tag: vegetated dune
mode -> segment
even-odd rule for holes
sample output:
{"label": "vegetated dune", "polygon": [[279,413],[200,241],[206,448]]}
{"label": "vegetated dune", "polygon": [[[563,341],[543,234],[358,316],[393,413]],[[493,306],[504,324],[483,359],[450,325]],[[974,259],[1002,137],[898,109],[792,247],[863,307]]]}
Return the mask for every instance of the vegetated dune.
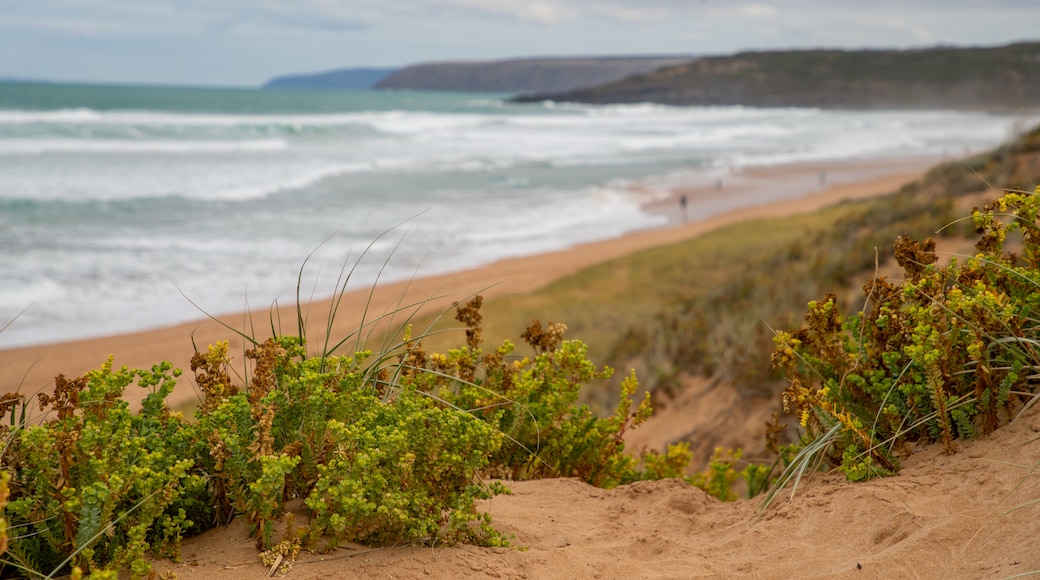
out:
{"label": "vegetated dune", "polygon": [[[784,490],[768,508],[760,511],[761,498],[725,504],[678,480],[642,482],[605,491],[569,478],[508,483],[513,493],[485,503],[498,529],[514,535],[513,548],[448,547],[444,548],[370,548],[354,545],[326,555],[302,553],[288,577],[301,579],[386,577],[403,578],[683,578],[748,576],[760,578],[1000,578],[1040,570],[1038,505],[1028,505],[1040,498],[1040,453],[1040,409],[1032,409],[1008,427],[980,440],[962,442],[958,454],[944,455],[938,444],[916,449],[898,476],[859,483],[847,483],[840,474],[816,475],[802,481],[794,496]],[[185,541],[180,563],[159,562],[156,568],[175,571],[179,578],[236,579],[266,575],[241,517],[231,525]]]}
{"label": "vegetated dune", "polygon": [[[1028,404],[1013,422],[978,440],[959,441],[957,453],[945,454],[942,445],[905,446],[899,475],[851,484],[838,472],[807,474],[796,487],[782,490],[766,508],[761,497],[726,504],[679,480],[644,481],[606,491],[569,478],[506,483],[513,492],[482,503],[498,529],[513,536],[512,548],[482,548],[473,546],[373,548],[350,544],[328,554],[302,553],[289,574],[294,578],[355,577],[438,578],[471,577],[520,578],[686,578],[709,577],[806,578],[1006,578],[1040,573],[1040,553],[1036,549],[1040,503],[1040,406]],[[734,391],[722,383],[686,377],[664,411],[648,423],[642,439],[634,433],[628,443],[653,447],[693,428],[749,434],[748,415],[734,412]],[[250,578],[270,573],[257,560],[255,546],[242,517],[231,525],[185,541],[179,563],[158,562],[157,569],[174,571],[181,578]],[[982,169],[1032,168],[1038,150],[1032,136],[980,162]],[[943,170],[931,175],[955,183]]]}

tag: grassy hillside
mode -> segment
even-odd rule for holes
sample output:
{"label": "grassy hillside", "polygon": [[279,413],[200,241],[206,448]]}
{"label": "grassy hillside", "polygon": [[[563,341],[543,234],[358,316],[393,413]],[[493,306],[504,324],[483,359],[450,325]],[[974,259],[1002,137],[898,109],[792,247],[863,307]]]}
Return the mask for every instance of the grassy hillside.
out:
{"label": "grassy hillside", "polygon": [[774,107],[797,106],[868,109],[877,108],[921,109],[934,108],[1001,110],[1035,109],[1040,107],[1040,43],[1021,43],[995,48],[938,48],[898,51],[866,50],[857,51],[815,50],[740,53],[735,55],[704,58],[595,87],[556,94],[545,93],[520,97],[518,101],[552,100],[597,103],[655,102],[676,105],[738,105]]}

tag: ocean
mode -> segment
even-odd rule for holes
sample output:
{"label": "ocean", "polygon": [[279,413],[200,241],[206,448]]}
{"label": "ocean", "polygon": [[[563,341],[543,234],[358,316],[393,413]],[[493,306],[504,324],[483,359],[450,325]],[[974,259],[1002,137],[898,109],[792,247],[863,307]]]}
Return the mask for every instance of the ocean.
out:
{"label": "ocean", "polygon": [[[0,83],[0,327],[14,320],[0,335],[0,348],[97,336],[167,325],[203,316],[194,304],[213,315],[294,303],[301,267],[304,297],[329,296],[344,265],[352,270],[351,287],[458,270],[511,256],[534,254],[664,224],[668,218],[643,208],[647,194],[664,196],[673,185],[710,183],[744,167],[807,161],[830,161],[940,154],[991,147],[1009,138],[1016,121],[1008,116],[942,111],[842,111],[636,105],[507,104],[506,95],[371,91],[302,91]],[[690,218],[705,217],[694,203]]]}

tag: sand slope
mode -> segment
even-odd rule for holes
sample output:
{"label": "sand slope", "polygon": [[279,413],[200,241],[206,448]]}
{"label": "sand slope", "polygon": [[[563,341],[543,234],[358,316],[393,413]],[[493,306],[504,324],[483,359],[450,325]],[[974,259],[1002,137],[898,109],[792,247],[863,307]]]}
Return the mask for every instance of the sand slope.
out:
{"label": "sand slope", "polygon": [[[1038,506],[1028,506],[1003,516],[1006,511],[1040,497],[1040,476],[1028,472],[1040,462],[1040,409],[1034,409],[1007,428],[979,441],[963,442],[959,453],[945,456],[939,446],[926,446],[907,459],[899,476],[860,483],[847,483],[840,474],[818,475],[803,483],[792,500],[787,493],[760,515],[758,499],[725,504],[678,480],[643,482],[604,491],[570,478],[508,483],[514,494],[485,502],[499,530],[515,535],[516,549],[472,547],[372,549],[356,546],[326,555],[302,553],[289,578],[685,578],[741,576],[763,578],[1001,578],[1040,569]],[[242,521],[185,542],[180,564],[158,563],[157,568],[174,570],[180,578],[254,578],[265,574]]]}

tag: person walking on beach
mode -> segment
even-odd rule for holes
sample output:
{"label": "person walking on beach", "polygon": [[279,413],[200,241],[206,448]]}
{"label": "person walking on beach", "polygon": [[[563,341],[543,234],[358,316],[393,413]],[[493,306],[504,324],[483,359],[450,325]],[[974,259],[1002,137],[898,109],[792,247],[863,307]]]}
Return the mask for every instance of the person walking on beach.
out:
{"label": "person walking on beach", "polygon": [[680,204],[682,221],[685,223],[687,220],[687,204],[688,200],[686,194],[680,194],[679,202]]}

